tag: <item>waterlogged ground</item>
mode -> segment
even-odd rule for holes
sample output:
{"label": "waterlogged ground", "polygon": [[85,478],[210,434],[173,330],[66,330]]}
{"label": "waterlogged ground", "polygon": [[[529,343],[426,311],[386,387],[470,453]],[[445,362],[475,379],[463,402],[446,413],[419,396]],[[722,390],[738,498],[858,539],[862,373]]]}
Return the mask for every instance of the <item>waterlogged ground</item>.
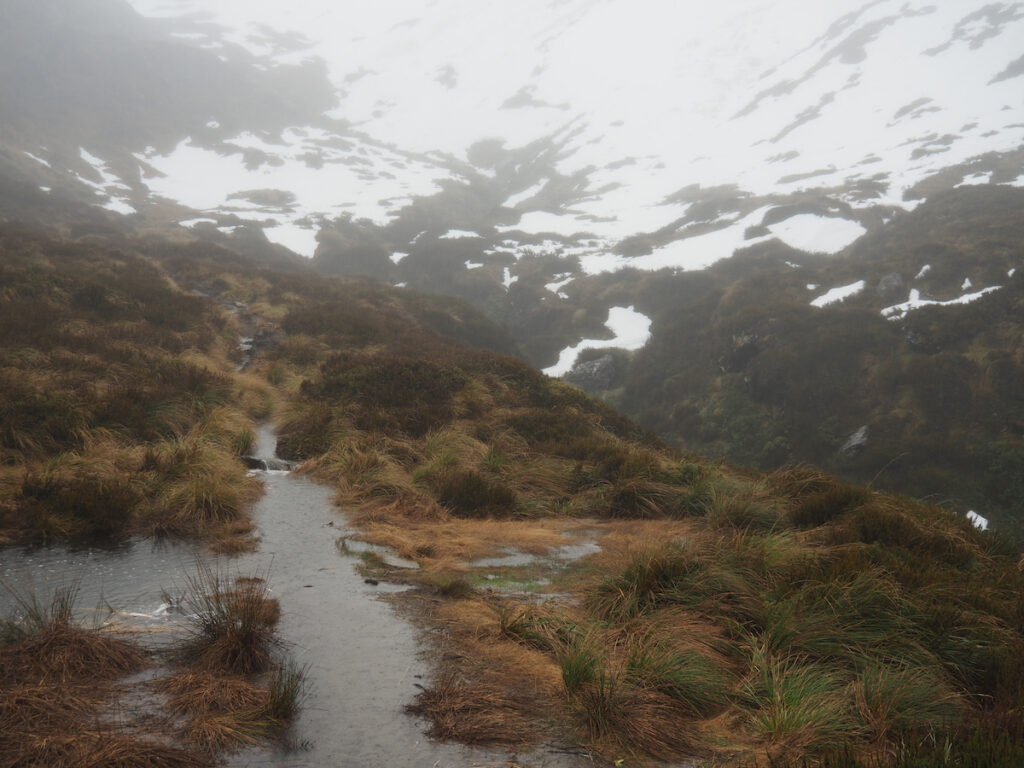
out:
{"label": "waterlogged ground", "polygon": [[[422,658],[418,628],[398,617],[391,606],[377,597],[405,587],[368,584],[357,571],[358,557],[346,556],[336,544],[345,532],[344,520],[332,502],[332,490],[303,476],[282,471],[258,472],[267,491],[252,512],[262,541],[258,552],[229,560],[206,558],[194,544],[135,541],[107,549],[54,547],[31,550],[8,549],[0,552],[0,579],[15,588],[32,588],[41,595],[74,579],[79,584],[79,616],[88,623],[112,623],[137,632],[154,645],[169,641],[185,632],[186,619],[174,607],[199,559],[216,564],[230,575],[265,575],[283,611],[278,631],[294,659],[309,670],[308,698],[285,746],[243,750],[226,758],[227,766],[269,766],[295,768],[327,766],[472,766],[517,764],[542,766],[565,765],[576,758],[570,755],[538,755],[525,760],[506,751],[477,749],[432,741],[424,735],[425,724],[403,710],[429,678],[429,659]],[[272,434],[262,431],[259,455],[272,456]],[[13,606],[13,597],[0,589],[0,609],[6,614]]]}

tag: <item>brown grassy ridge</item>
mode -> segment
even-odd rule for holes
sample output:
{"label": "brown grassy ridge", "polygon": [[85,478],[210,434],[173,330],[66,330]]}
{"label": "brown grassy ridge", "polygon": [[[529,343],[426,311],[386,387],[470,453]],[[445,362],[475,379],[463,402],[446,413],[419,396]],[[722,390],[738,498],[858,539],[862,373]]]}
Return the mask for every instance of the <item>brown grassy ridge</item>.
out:
{"label": "brown grassy ridge", "polygon": [[[435,736],[491,743],[555,733],[579,741],[609,759],[658,760],[692,757],[729,762],[792,758],[827,761],[836,754],[888,766],[987,718],[1019,718],[1024,701],[1024,630],[1018,548],[938,507],[852,485],[801,466],[766,475],[681,455],[646,436],[610,409],[510,358],[461,348],[440,338],[419,337],[416,349],[372,339],[291,362],[286,342],[275,364],[291,370],[292,397],[280,431],[283,445],[312,472],[334,484],[365,538],[394,547],[428,573],[420,614],[443,638],[437,681],[416,701],[415,710],[431,718]],[[543,552],[582,527],[598,534],[604,551],[564,570],[546,591],[562,595],[536,605],[515,594],[473,589],[473,558],[514,548]]]}
{"label": "brown grassy ridge", "polygon": [[7,228],[0,229],[0,285],[0,387],[5,392],[0,407],[0,540],[41,542],[138,534],[198,535],[237,548],[247,534],[247,507],[260,492],[236,458],[252,444],[253,420],[268,415],[270,388],[257,380],[233,374],[234,321],[210,301],[181,291],[136,245],[92,239],[64,240]]}

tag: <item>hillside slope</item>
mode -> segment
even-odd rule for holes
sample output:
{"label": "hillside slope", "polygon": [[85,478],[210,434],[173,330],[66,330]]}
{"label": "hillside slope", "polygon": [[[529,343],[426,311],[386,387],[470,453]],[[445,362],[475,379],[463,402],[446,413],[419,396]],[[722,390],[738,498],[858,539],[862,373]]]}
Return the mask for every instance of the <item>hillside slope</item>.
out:
{"label": "hillside slope", "polygon": [[[245,255],[206,245],[147,240],[63,240],[10,229],[3,231],[2,353],[5,398],[0,419],[4,464],[0,500],[7,537],[47,542],[85,536],[200,535],[232,550],[246,545],[245,502],[255,490],[238,457],[251,439],[251,422],[280,403],[279,450],[336,488],[360,540],[392,549],[416,565],[398,569],[367,555],[367,575],[411,584],[404,604],[424,626],[437,628],[437,674],[413,707],[431,720],[434,736],[520,747],[553,738],[575,742],[609,759],[820,757],[843,749],[867,760],[900,754],[925,760],[933,743],[954,743],[957,754],[1009,766],[1023,754],[1024,636],[1020,551],[1008,541],[938,507],[853,486],[807,468],[761,476],[672,451],[607,406],[501,352],[513,351],[507,336],[466,305],[365,281],[259,269]],[[242,324],[258,339],[259,356],[243,375],[232,370]]]}
{"label": "hillside slope", "polygon": [[[1008,189],[970,188],[943,194],[833,257],[813,256],[775,245],[753,248],[701,274],[664,276],[661,284],[637,280],[636,305],[653,317],[651,342],[631,359],[604,359],[607,375],[602,382],[582,368],[569,377],[593,390],[601,389],[643,425],[692,450],[766,468],[804,460],[858,481],[948,503],[961,511],[972,509],[1018,531],[1022,520],[1024,410],[1024,301],[1022,297],[1024,194]],[[819,306],[832,289],[845,287],[849,297]]]}

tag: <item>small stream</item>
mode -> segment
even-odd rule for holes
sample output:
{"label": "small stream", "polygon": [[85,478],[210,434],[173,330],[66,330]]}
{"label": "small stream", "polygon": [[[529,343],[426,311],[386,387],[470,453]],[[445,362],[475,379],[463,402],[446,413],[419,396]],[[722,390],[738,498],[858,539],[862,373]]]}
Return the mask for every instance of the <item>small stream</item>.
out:
{"label": "small stream", "polygon": [[[76,579],[79,587],[79,611],[84,619],[100,622],[116,617],[153,628],[152,638],[176,635],[183,618],[168,609],[164,593],[180,594],[198,558],[233,575],[265,574],[282,610],[279,632],[296,661],[309,669],[309,693],[290,740],[301,747],[248,749],[228,756],[229,767],[270,766],[277,768],[320,768],[324,766],[440,766],[503,765],[512,757],[504,753],[430,741],[423,733],[424,724],[402,711],[429,673],[413,626],[399,618],[391,607],[375,596],[400,587],[366,584],[355,569],[355,558],[341,556],[335,542],[344,531],[344,522],[331,500],[332,490],[303,476],[283,471],[258,471],[265,484],[265,493],[252,512],[262,540],[258,552],[227,560],[205,556],[194,544],[133,541],[109,549],[50,547],[32,550],[0,549],[0,579],[17,588],[32,588],[41,596],[54,587]],[[274,435],[267,428],[260,430],[257,456],[273,458]],[[8,614],[14,603],[6,590],[0,589],[0,613]]]}

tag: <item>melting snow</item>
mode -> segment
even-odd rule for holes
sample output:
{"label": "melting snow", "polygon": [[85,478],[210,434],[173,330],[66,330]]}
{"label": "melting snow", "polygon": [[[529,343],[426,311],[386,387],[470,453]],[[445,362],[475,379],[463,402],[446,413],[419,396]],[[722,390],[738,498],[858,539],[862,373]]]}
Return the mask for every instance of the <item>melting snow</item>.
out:
{"label": "melting snow", "polygon": [[988,184],[991,180],[992,176],[992,172],[985,172],[983,173],[978,173],[965,177],[963,181],[956,185],[957,188],[968,186]]}
{"label": "melting snow", "polygon": [[821,296],[811,301],[811,305],[817,307],[824,307],[831,304],[844,301],[848,297],[855,295],[863,290],[866,284],[863,279],[854,283],[844,286],[833,288]]}
{"label": "melting snow", "polygon": [[270,241],[283,246],[297,254],[310,257],[314,255],[318,244],[317,239],[317,230],[309,227],[286,222],[273,226],[264,227],[263,232]]}
{"label": "melting snow", "polygon": [[97,183],[85,178],[78,174],[74,174],[78,180],[108,198],[101,207],[123,215],[127,215],[137,213],[136,209],[121,195],[114,194],[110,191],[125,192],[131,191],[117,176],[110,172],[105,163],[99,158],[91,154],[85,148],[80,148],[80,157],[91,166],[100,177],[101,182]]}
{"label": "melting snow", "polygon": [[975,511],[971,510],[966,513],[966,517],[970,520],[975,527],[981,530],[987,530],[989,524],[988,519],[976,513]]}
{"label": "melting snow", "polygon": [[25,150],[24,154],[39,163],[49,168],[51,165],[48,161],[29,152]]}
{"label": "melting snow", "polygon": [[567,298],[567,295],[560,290],[575,279],[572,273],[563,273],[555,276],[557,281],[545,284],[546,289],[562,298]]}
{"label": "melting snow", "polygon": [[[964,15],[983,6],[981,2],[931,3],[925,13],[901,0],[837,0],[829,2],[742,0],[693,6],[676,0],[649,0],[639,21],[635,4],[622,0],[521,0],[515,3],[472,3],[465,0],[395,0],[372,4],[315,0],[275,3],[246,0],[129,0],[141,15],[163,17],[198,16],[216,52],[234,57],[238,45],[267,67],[320,57],[340,97],[334,115],[385,143],[409,152],[442,152],[459,159],[480,138],[495,136],[514,149],[553,135],[558,143],[557,172],[581,185],[570,213],[525,215],[518,228],[527,233],[590,231],[607,243],[672,224],[686,207],[665,203],[685,179],[709,187],[728,183],[755,194],[792,193],[796,179],[808,191],[870,178],[885,168],[884,187],[873,199],[845,198],[851,206],[893,205],[911,210],[918,201],[903,201],[905,191],[937,170],[990,152],[1016,149],[1024,138],[1024,111],[1018,78],[992,78],[1019,59],[1024,17],[1006,18],[985,37],[954,36]],[[435,179],[454,175],[436,164],[426,169],[404,155],[409,167],[395,171],[377,150],[366,167],[338,166],[338,157],[328,157],[319,171],[305,167],[302,157],[310,151],[329,156],[329,147],[307,147],[294,134],[266,152],[284,163],[283,175],[310,173],[301,186],[300,208],[334,214],[338,200],[351,202],[354,216],[385,220],[392,211],[375,201],[430,193]],[[798,248],[837,252],[861,233],[856,222],[800,216],[772,227],[776,236]],[[186,203],[194,192],[170,193],[178,187],[218,186],[221,166],[239,163],[209,151],[200,166],[179,160],[153,163],[171,178],[151,181],[155,192]],[[729,254],[703,258],[674,243],[671,250],[633,267],[711,263]],[[266,30],[298,33],[309,43],[299,50],[273,44]],[[227,185],[222,193],[269,186],[249,179]],[[594,251],[601,272],[623,264]],[[452,72],[454,84],[435,77],[442,68]],[[904,62],[900,77],[893,77],[893,61]],[[526,190],[508,200],[527,204]],[[226,203],[223,194],[201,210]],[[932,101],[913,109],[923,93]],[[300,190],[275,180],[273,188]]]}
{"label": "melting snow", "polygon": [[856,222],[840,218],[819,216],[808,214],[800,214],[789,218],[777,224],[771,226],[772,233],[792,247],[803,251],[832,254],[837,253],[845,248],[866,232],[865,228]]}
{"label": "melting snow", "polygon": [[[226,141],[224,145],[238,147],[238,151],[228,155],[197,146],[187,138],[165,156],[151,152],[135,156],[163,175],[145,178],[151,192],[200,211],[221,211],[250,214],[258,221],[271,223],[275,231],[267,230],[267,237],[305,256],[312,256],[316,248],[315,231],[294,223],[315,216],[347,214],[384,224],[396,215],[399,203],[413,195],[428,195],[439,190],[434,181],[437,168],[373,145],[340,150],[324,132],[310,128],[294,128],[284,131],[286,144],[269,143],[248,132]],[[251,190],[281,191],[283,203],[264,205],[240,198],[239,193]],[[248,166],[244,151],[268,158],[266,162]],[[314,156],[320,164],[306,162]],[[401,178],[395,175],[401,165]]]}
{"label": "melting snow", "polygon": [[511,271],[509,267],[505,267],[503,271],[503,284],[507,291],[509,290],[512,284],[518,281],[518,276],[512,276]]}
{"label": "melting snow", "polygon": [[452,239],[475,238],[483,237],[480,234],[474,231],[451,229],[443,235],[441,235],[439,239]]}
{"label": "melting snow", "polygon": [[584,339],[577,344],[562,350],[557,363],[542,372],[550,376],[563,376],[571,370],[580,352],[586,349],[616,348],[635,350],[642,348],[650,338],[651,320],[631,307],[611,307],[605,325],[614,333],[614,338],[606,340],[596,340]]}
{"label": "melting snow", "polygon": [[544,180],[519,193],[513,195],[506,199],[503,205],[506,207],[513,208],[531,198],[540,192],[546,184],[546,180]]}
{"label": "melting snow", "polygon": [[881,310],[882,315],[891,320],[898,320],[903,318],[911,311],[926,306],[947,306],[970,303],[989,293],[999,290],[1002,286],[993,286],[974,293],[964,295],[958,298],[946,301],[940,301],[921,299],[919,290],[914,289],[910,290],[908,301]]}

